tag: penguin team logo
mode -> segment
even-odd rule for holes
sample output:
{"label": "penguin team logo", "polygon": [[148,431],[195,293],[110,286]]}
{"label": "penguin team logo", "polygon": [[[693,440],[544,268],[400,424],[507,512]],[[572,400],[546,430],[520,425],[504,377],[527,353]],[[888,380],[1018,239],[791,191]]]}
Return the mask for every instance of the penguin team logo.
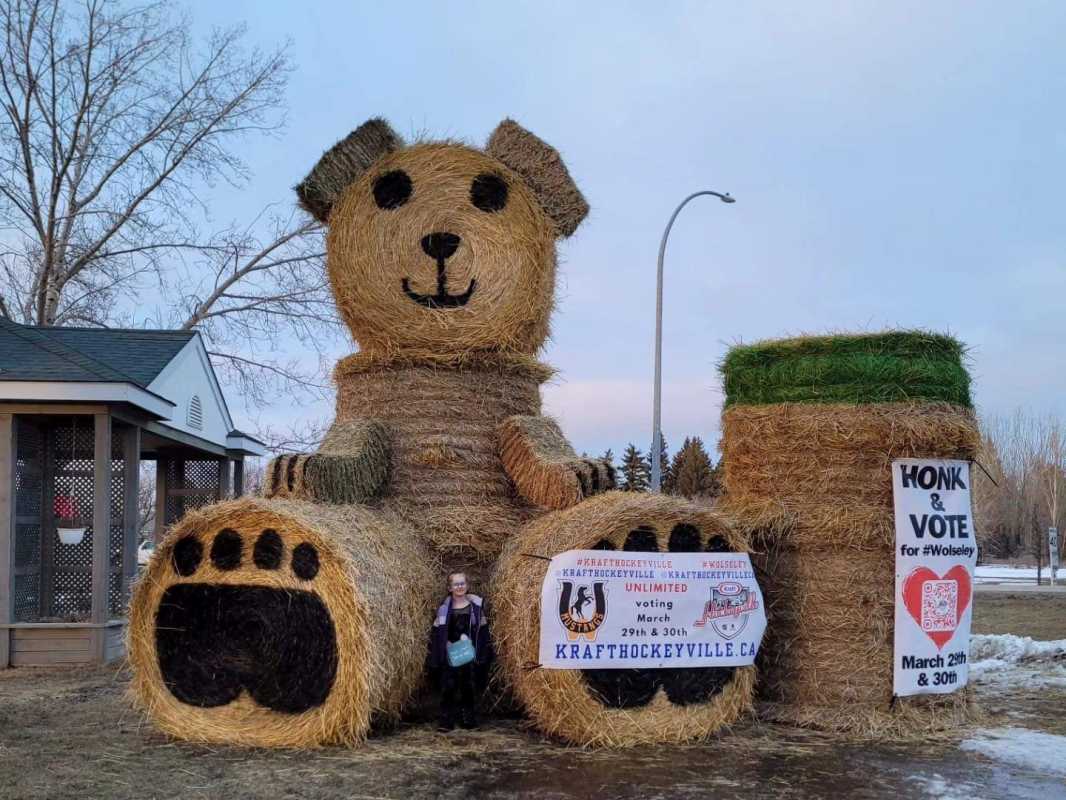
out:
{"label": "penguin team logo", "polygon": [[579,585],[574,592],[574,583],[570,581],[563,581],[560,586],[559,605],[559,620],[567,632],[568,640],[572,641],[584,636],[590,641],[595,641],[597,630],[605,620],[607,612],[606,594],[603,582],[596,582],[591,585]]}
{"label": "penguin team logo", "polygon": [[754,592],[741,584],[733,581],[724,581],[710,588],[711,599],[705,604],[702,618],[694,622],[695,627],[703,627],[709,622],[714,630],[725,639],[732,639],[741,633],[746,627],[749,615],[760,607]]}

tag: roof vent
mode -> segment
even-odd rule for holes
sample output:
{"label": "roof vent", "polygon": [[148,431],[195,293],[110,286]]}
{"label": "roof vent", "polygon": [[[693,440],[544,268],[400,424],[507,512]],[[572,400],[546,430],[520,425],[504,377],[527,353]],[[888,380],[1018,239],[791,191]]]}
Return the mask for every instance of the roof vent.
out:
{"label": "roof vent", "polygon": [[191,399],[189,404],[187,416],[187,425],[191,428],[198,430],[203,430],[203,417],[202,404],[198,395],[194,395]]}

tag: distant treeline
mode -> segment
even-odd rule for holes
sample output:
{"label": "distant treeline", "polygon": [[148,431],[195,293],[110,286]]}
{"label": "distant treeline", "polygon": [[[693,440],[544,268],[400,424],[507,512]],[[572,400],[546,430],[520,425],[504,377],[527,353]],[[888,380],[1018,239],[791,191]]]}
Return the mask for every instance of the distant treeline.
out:
{"label": "distant treeline", "polygon": [[[663,493],[693,498],[715,498],[721,493],[720,474],[721,463],[714,465],[700,436],[692,436],[685,439],[680,449],[671,458],[665,436],[659,453]],[[651,447],[647,454],[629,442],[617,461],[612,448],[600,456],[614,466],[617,471],[618,488],[627,491],[647,491],[650,483],[651,467]]]}

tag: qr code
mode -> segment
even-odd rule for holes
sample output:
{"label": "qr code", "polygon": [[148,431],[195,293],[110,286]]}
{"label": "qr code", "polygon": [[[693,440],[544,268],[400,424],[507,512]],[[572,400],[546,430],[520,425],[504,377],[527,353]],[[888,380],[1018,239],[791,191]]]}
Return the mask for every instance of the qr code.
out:
{"label": "qr code", "polygon": [[958,582],[953,580],[928,580],[922,586],[921,624],[923,630],[928,632],[947,631],[954,631],[957,626],[957,618]]}

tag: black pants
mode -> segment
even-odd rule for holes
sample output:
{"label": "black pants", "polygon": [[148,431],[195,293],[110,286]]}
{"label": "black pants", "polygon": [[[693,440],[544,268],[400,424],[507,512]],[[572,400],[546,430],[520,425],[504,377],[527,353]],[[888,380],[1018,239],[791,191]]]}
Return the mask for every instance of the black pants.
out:
{"label": "black pants", "polygon": [[460,711],[467,716],[472,715],[475,707],[475,675],[473,662],[457,667],[445,666],[442,684],[442,698],[441,707],[442,717],[454,720]]}

